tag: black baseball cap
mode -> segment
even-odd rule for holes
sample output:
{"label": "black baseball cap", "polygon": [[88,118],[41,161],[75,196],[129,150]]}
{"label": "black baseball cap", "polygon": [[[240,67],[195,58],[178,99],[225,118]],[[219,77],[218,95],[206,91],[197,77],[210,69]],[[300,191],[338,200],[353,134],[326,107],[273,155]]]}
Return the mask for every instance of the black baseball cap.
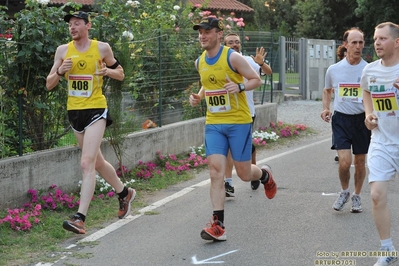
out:
{"label": "black baseball cap", "polygon": [[224,29],[224,25],[222,21],[216,18],[212,17],[208,17],[201,20],[199,24],[194,25],[193,28],[194,30],[198,30],[199,28],[203,28],[207,30],[214,28],[219,28],[217,29],[223,30]]}
{"label": "black baseball cap", "polygon": [[90,22],[90,18],[89,14],[83,11],[77,11],[71,14],[67,14],[64,18],[64,22],[65,20],[68,24],[70,20],[73,17],[79,18],[84,20],[86,23]]}

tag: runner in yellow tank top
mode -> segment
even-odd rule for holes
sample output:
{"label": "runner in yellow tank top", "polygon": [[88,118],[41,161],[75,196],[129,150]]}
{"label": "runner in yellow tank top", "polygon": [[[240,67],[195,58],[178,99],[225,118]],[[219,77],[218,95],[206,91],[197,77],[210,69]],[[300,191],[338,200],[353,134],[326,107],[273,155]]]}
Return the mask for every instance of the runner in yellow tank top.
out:
{"label": "runner in yellow tank top", "polygon": [[206,124],[245,124],[252,123],[252,120],[247,102],[245,93],[229,93],[222,87],[229,81],[239,84],[244,84],[244,77],[231,68],[229,64],[229,57],[233,50],[226,46],[221,46],[217,55],[211,60],[207,59],[206,51],[200,56],[197,67],[201,77],[201,83],[204,89],[205,97],[207,104]]}
{"label": "runner in yellow tank top", "polygon": [[[216,18],[206,18],[192,28],[198,31],[200,44],[205,51],[195,63],[201,77],[202,87],[197,94],[192,94],[189,99],[191,106],[197,106],[204,97],[207,104],[207,114],[205,130],[205,147],[211,181],[210,194],[213,209],[211,226],[202,230],[200,235],[204,240],[222,241],[226,240],[226,236],[224,224],[224,204],[225,200],[224,177],[228,151],[230,149],[236,170],[238,176],[244,181],[260,180],[264,185],[266,197],[271,199],[275,196],[277,189],[269,166],[259,167],[251,163],[252,121],[244,90],[252,90],[261,85],[261,79],[249,64],[245,58],[238,53],[226,47],[221,46],[224,24]],[[244,85],[244,76],[247,81]]]}
{"label": "runner in yellow tank top", "polygon": [[103,76],[96,75],[102,64],[102,60],[98,46],[98,41],[92,40],[87,51],[81,52],[75,48],[74,41],[69,42],[67,48],[67,52],[64,58],[71,58],[72,63],[72,67],[69,71],[65,73],[65,76],[68,81],[68,97],[67,110],[76,110],[100,108],[107,108],[107,102],[102,92]]}
{"label": "runner in yellow tank top", "polygon": [[72,216],[70,220],[64,220],[63,229],[79,234],[85,234],[85,220],[90,202],[94,193],[97,172],[112,186],[119,196],[119,205],[118,216],[121,220],[130,214],[131,205],[136,193],[134,189],[125,187],[118,177],[113,166],[103,158],[100,148],[103,138],[105,127],[112,122],[109,116],[105,97],[102,93],[102,85],[104,76],[119,80],[124,80],[124,71],[122,67],[114,57],[111,47],[106,43],[89,39],[88,34],[91,27],[90,16],[81,10],[63,17],[69,26],[69,31],[73,41],[67,44],[60,45],[57,49],[54,58],[54,62],[46,81],[46,87],[50,90],[57,86],[62,76],[69,80],[67,89],[68,95],[68,117],[81,150],[81,160],[80,165],[82,172],[81,197],[78,212]]}

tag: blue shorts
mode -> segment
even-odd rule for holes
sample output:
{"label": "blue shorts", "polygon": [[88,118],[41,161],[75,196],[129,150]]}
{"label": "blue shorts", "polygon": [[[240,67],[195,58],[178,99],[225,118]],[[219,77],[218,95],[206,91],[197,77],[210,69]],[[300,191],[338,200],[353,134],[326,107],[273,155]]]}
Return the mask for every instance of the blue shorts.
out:
{"label": "blue shorts", "polygon": [[367,129],[364,122],[365,118],[365,114],[364,113],[353,115],[344,114],[339,112],[335,111],[332,117],[333,145],[332,149],[340,150],[345,149],[352,149],[354,154],[367,154],[370,142],[371,135],[371,131]]}
{"label": "blue shorts", "polygon": [[227,157],[228,152],[230,148],[230,150],[234,161],[239,161],[239,162],[251,160],[252,144],[252,124],[207,124],[205,127],[205,146],[206,156],[215,154],[219,154],[223,155]]}

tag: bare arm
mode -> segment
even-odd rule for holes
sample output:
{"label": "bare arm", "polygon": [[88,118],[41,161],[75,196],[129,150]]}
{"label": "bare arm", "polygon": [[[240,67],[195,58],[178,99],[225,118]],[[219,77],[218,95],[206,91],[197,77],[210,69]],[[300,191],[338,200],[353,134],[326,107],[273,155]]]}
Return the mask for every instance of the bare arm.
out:
{"label": "bare arm", "polygon": [[189,99],[191,107],[192,105],[193,107],[198,105],[205,96],[203,87],[201,87],[201,88],[198,93],[199,94],[194,94],[194,93],[190,95]]}
{"label": "bare arm", "polygon": [[[258,73],[253,69],[244,57],[239,54],[235,52],[233,52],[230,56],[230,62],[233,68],[244,77],[247,81],[245,84],[245,90],[249,91],[261,86],[262,82],[260,78]],[[225,89],[230,93],[235,93],[239,92],[239,88],[237,84],[233,82],[229,81],[224,86]]]}
{"label": "bare arm", "polygon": [[251,55],[251,56],[256,63],[261,67],[262,73],[269,75],[273,74],[272,73],[272,70],[270,66],[264,62],[265,57],[267,56],[267,52],[265,52],[263,47],[259,48],[256,48],[256,53],[255,57]]}
{"label": "bare arm", "polygon": [[321,117],[324,121],[329,122],[330,122],[331,116],[332,114],[330,110],[330,105],[332,97],[333,88],[324,88],[323,91],[322,101],[323,105],[323,110],[321,114]]}
{"label": "bare arm", "polygon": [[100,42],[98,44],[101,55],[106,65],[101,64],[101,68],[96,75],[105,76],[107,76],[114,79],[122,81],[124,78],[124,71],[123,66],[119,65],[114,69],[110,68],[108,68],[112,66],[117,62],[115,58],[112,50],[108,43]]}
{"label": "bare arm", "polygon": [[263,73],[269,75],[271,75],[273,73],[271,67],[267,64],[264,62],[263,61],[263,65],[260,65],[262,72]]}
{"label": "bare arm", "polygon": [[[66,74],[65,73],[69,70],[72,65],[72,63],[69,59],[70,62],[64,62],[64,60],[67,50],[67,45],[62,45],[57,48],[54,58],[54,62],[49,74],[46,79],[46,86],[48,90],[52,90],[58,83],[61,77],[60,75]],[[58,75],[57,73],[58,70]]]}

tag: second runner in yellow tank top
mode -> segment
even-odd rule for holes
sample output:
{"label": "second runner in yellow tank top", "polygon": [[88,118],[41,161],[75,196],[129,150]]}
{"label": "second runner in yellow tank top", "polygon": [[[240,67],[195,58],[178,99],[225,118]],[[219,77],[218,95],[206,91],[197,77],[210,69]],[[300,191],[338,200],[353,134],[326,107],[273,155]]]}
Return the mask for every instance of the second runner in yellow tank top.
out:
{"label": "second runner in yellow tank top", "polygon": [[237,83],[243,83],[244,81],[243,77],[232,69],[229,64],[229,47],[221,46],[219,53],[217,54],[215,58],[206,58],[206,51],[201,55],[198,61],[198,68],[201,78],[201,82],[205,92],[205,98],[207,106],[206,124],[244,124],[251,123],[252,120],[247,102],[245,93],[239,93],[229,94],[223,87],[227,80]]}

